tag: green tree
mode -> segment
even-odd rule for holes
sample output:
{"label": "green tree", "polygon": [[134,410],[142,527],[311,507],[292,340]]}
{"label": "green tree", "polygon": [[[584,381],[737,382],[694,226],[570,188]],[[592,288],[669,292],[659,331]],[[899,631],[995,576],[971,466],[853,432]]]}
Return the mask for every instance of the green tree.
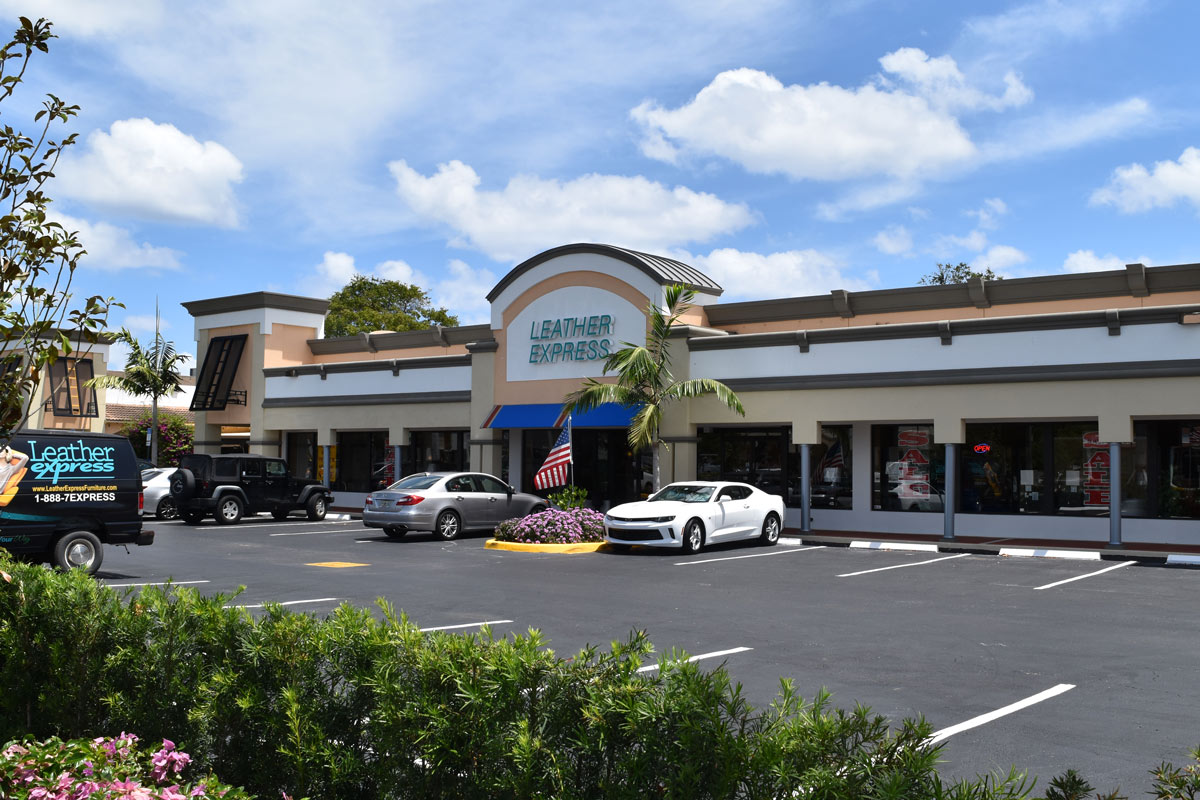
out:
{"label": "green tree", "polygon": [[151,398],[151,428],[152,434],[150,460],[158,464],[160,430],[158,404],[161,397],[173,395],[181,389],[181,376],[178,370],[190,357],[186,355],[177,353],[172,342],[167,341],[157,332],[153,343],[144,348],[127,329],[122,329],[116,336],[116,340],[129,346],[124,373],[99,376],[89,381],[87,385],[110,388],[118,388],[132,395]]}
{"label": "green tree", "polygon": [[673,329],[694,298],[694,290],[675,283],[667,288],[665,294],[666,307],[662,308],[652,302],[648,306],[649,328],[644,346],[623,342],[622,348],[609,356],[604,363],[603,374],[615,373],[616,383],[604,383],[592,378],[586,380],[583,387],[567,396],[563,409],[571,413],[582,413],[608,402],[638,409],[628,428],[628,441],[632,449],[652,448],[655,490],[659,489],[661,473],[660,451],[667,447],[658,434],[665,409],[676,401],[711,394],[741,416],[745,415],[744,407],[736,394],[720,381],[706,378],[676,381],[670,369],[670,341]]}
{"label": "green tree", "polygon": [[974,278],[978,277],[988,281],[1003,280],[1001,276],[996,275],[990,268],[985,268],[981,271],[975,270],[968,263],[962,262],[955,264],[937,262],[935,271],[924,276],[919,281],[919,285],[944,285],[965,283]]}
{"label": "green tree", "polygon": [[418,286],[380,278],[356,275],[347,285],[331,296],[325,331],[327,336],[347,336],[379,330],[403,331],[422,330],[438,325],[455,326],[459,324],[457,317],[452,315],[444,308],[433,308],[428,294]]}
{"label": "green tree", "polygon": [[[121,305],[112,299],[95,296],[76,302],[70,287],[80,258],[85,252],[75,233],[46,218],[51,199],[44,193],[63,149],[75,142],[76,133],[57,141],[49,138],[52,123],[67,123],[79,109],[50,94],[33,117],[37,135],[30,137],[6,125],[0,126],[0,342],[0,445],[4,445],[29,417],[46,367],[58,358],[97,343],[104,332],[110,307]],[[44,19],[33,22],[23,16],[11,40],[0,49],[0,102],[10,98],[22,80],[35,50],[47,54],[52,24]]]}
{"label": "green tree", "polygon": [[[151,413],[145,412],[137,419],[126,423],[119,432],[131,441],[136,455],[140,457],[149,458],[160,467],[178,467],[180,457],[193,452],[194,436],[194,427],[183,415],[164,410],[160,413],[157,425],[153,424]],[[146,445],[147,432],[158,430],[157,441],[159,445],[158,457],[153,457]]]}

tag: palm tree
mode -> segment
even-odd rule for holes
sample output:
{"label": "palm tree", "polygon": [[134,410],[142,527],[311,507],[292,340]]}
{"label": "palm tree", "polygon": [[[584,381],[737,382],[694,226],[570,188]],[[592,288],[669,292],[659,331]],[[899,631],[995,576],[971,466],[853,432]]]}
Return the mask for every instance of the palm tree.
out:
{"label": "palm tree", "polygon": [[167,341],[157,332],[151,346],[144,349],[128,329],[122,329],[116,336],[116,340],[125,344],[130,348],[123,374],[99,376],[89,381],[87,385],[110,388],[117,388],[136,396],[150,396],[152,405],[151,448],[150,460],[157,465],[159,440],[158,403],[160,397],[173,395],[181,389],[181,376],[176,369],[189,359],[189,355],[177,353],[172,342]]}
{"label": "palm tree", "polygon": [[659,429],[665,408],[675,401],[711,394],[742,417],[746,414],[741,401],[731,389],[717,380],[705,378],[675,381],[670,369],[669,342],[673,329],[694,298],[694,290],[674,283],[665,289],[665,309],[651,302],[647,309],[650,324],[644,346],[623,342],[621,349],[608,356],[603,367],[604,374],[615,373],[617,383],[604,383],[592,378],[586,380],[583,387],[567,396],[563,410],[570,413],[583,413],[608,402],[638,408],[628,427],[628,443],[635,450],[652,446],[655,491],[660,486],[660,450],[667,446],[659,437]]}

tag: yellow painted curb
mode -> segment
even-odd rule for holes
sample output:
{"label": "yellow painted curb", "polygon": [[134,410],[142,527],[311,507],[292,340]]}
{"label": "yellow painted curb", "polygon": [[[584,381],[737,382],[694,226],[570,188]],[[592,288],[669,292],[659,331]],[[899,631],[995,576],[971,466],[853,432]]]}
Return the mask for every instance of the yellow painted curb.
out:
{"label": "yellow painted curb", "polygon": [[522,552],[535,552],[564,554],[587,553],[595,552],[604,548],[606,543],[602,542],[563,544],[544,544],[505,542],[490,539],[485,542],[485,548]]}

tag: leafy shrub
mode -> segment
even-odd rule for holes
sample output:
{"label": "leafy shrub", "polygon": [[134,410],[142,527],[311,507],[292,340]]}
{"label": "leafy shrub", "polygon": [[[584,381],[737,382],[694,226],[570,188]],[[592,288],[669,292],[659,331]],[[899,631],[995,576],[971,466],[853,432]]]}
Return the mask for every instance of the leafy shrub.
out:
{"label": "leafy shrub", "polygon": [[549,494],[548,499],[556,506],[561,509],[565,510],[584,507],[586,503],[588,492],[586,488],[574,485],[569,485],[556,492]]}
{"label": "leafy shrub", "polygon": [[[379,615],[343,604],[324,620],[269,605],[260,619],[228,604],[230,596],[203,597],[190,587],[147,587],[139,596],[101,586],[78,571],[62,574],[0,555],[0,732],[0,741],[26,737],[82,739],[113,730],[133,731],[146,742],[169,737],[185,742],[195,770],[211,771],[261,797],[308,796],[324,800],[434,798],[561,798],[565,800],[636,798],[761,798],[1003,800],[1028,797],[1032,788],[1020,772],[945,783],[935,771],[942,747],[927,744],[932,727],[921,719],[894,725],[863,707],[834,709],[824,691],[807,703],[787,680],[770,707],[753,708],[722,667],[709,672],[671,652],[652,673],[637,672],[654,650],[640,631],[605,651],[590,647],[565,660],[554,653],[538,631],[499,640],[486,628],[476,635],[424,633],[382,601]],[[1200,768],[1163,765],[1154,774],[1159,800],[1197,797]],[[174,769],[171,747],[137,755],[139,782]],[[86,768],[85,742],[45,742],[72,776]],[[1079,778],[1052,783],[1059,800],[1083,800]],[[161,785],[149,797],[171,797]],[[0,780],[14,772],[0,763]],[[0,797],[17,795],[0,783]]]}
{"label": "leafy shrub", "polygon": [[[192,425],[183,416],[159,409],[159,467],[177,467],[180,457],[193,452],[194,431]],[[131,441],[136,455],[141,458],[149,458],[149,448],[146,441],[147,432],[153,425],[151,410],[147,410],[141,416],[122,427],[120,435],[127,437]]]}
{"label": "leafy shrub", "polygon": [[566,544],[604,541],[603,514],[590,509],[572,508],[568,510],[551,509],[519,518],[503,521],[495,530],[494,537],[499,541],[546,544]]}
{"label": "leafy shrub", "polygon": [[14,800],[82,800],[89,797],[121,797],[151,800],[189,800],[193,798],[222,798],[226,800],[250,800],[243,790],[224,785],[211,774],[198,781],[181,782],[180,775],[191,761],[190,755],[176,750],[173,741],[164,740],[161,748],[152,753],[150,748],[139,748],[137,735],[123,733],[116,738],[102,737],[64,741],[55,737],[40,742],[30,738],[20,742],[10,742],[0,753],[0,796]]}

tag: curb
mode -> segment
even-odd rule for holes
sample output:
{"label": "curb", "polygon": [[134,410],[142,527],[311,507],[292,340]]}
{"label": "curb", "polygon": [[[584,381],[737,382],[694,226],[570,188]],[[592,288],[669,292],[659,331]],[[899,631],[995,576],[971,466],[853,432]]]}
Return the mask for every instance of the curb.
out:
{"label": "curb", "polygon": [[1007,557],[1021,557],[1116,561],[1135,560],[1147,565],[1156,565],[1200,567],[1200,554],[1184,554],[1138,550],[1106,549],[1074,549],[1059,547],[1005,547],[998,545],[957,542],[914,542],[856,539],[850,536],[806,535],[784,534],[780,539],[780,544],[799,545],[818,545],[879,550],[910,551],[988,555]]}
{"label": "curb", "polygon": [[591,553],[606,549],[606,542],[562,544],[540,544],[509,542],[503,542],[488,538],[484,545],[486,549],[503,550],[517,552],[545,553],[566,554]]}

